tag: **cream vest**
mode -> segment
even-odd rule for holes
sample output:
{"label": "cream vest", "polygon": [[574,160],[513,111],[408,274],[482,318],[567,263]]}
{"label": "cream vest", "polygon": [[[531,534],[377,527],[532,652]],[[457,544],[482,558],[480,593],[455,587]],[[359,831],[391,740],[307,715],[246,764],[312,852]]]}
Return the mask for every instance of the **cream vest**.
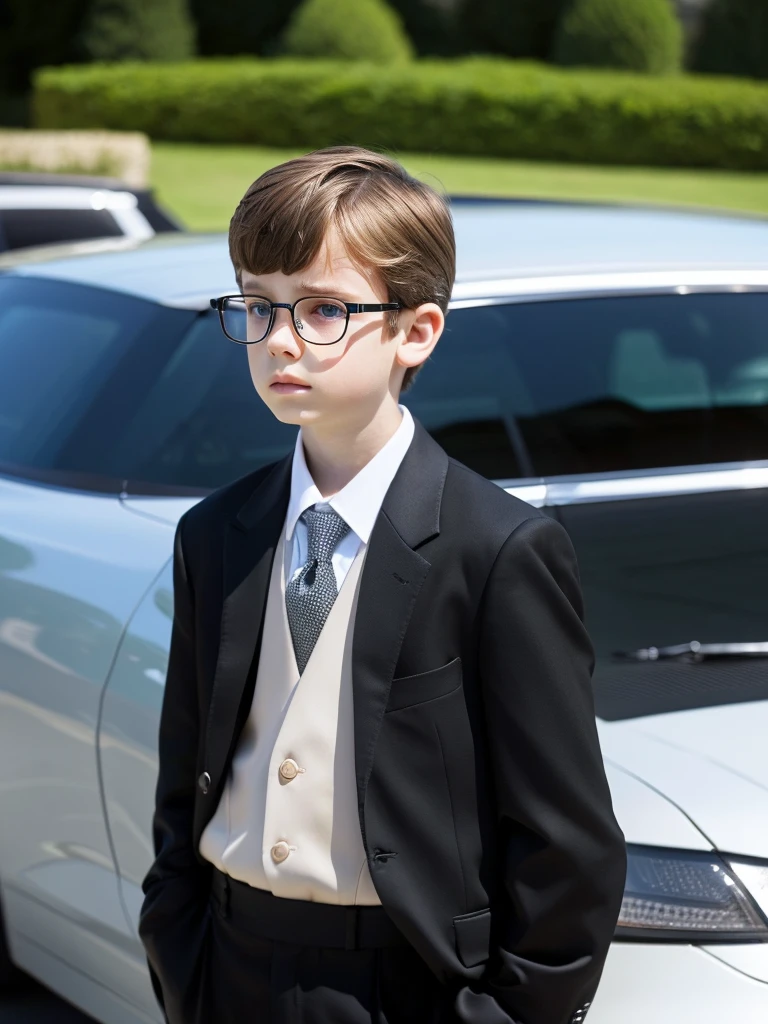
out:
{"label": "cream vest", "polygon": [[359,580],[368,545],[361,545],[346,576],[303,673],[299,676],[285,606],[285,524],[275,551],[267,598],[263,637],[252,706],[233,758],[231,770],[215,814],[201,835],[200,854],[230,876],[281,897],[345,905],[381,903],[371,880],[360,831],[355,776],[351,653]]}

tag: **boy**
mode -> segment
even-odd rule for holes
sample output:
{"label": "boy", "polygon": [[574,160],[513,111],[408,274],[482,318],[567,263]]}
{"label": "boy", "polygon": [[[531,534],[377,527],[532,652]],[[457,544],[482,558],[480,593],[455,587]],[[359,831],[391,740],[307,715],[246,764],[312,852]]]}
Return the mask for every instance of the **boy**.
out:
{"label": "boy", "polygon": [[160,768],[154,824],[156,859],[145,881],[140,929],[158,998],[170,1024],[573,1024],[584,1019],[600,978],[622,901],[626,867],[624,836],[615,820],[596,730],[591,681],[595,655],[585,627],[575,552],[560,523],[450,458],[399,400],[439,340],[455,274],[455,242],[446,200],[387,157],[357,147],[334,147],[289,161],[263,174],[249,188],[230,222],[230,252],[241,294],[215,300],[227,337],[245,344],[254,388],[279,420],[299,425],[294,453],[215,491],[181,517],[174,543],[174,623],[160,731]]}

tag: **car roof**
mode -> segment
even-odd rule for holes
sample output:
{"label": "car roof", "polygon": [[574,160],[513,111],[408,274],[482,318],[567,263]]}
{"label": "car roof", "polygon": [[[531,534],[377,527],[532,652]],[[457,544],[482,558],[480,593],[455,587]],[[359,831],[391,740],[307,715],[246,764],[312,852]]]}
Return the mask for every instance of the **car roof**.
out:
{"label": "car roof", "polygon": [[[692,270],[704,276],[729,270],[737,281],[743,277],[768,281],[768,218],[670,208],[520,200],[488,200],[453,197],[452,210],[457,240],[457,273],[454,299],[474,298],[487,292],[526,291],[551,281],[563,282],[626,275],[652,278]],[[0,267],[15,273],[114,289],[172,306],[205,309],[211,296],[238,291],[228,254],[226,234],[178,233],[158,236],[140,243],[107,240],[53,246],[38,250],[6,254],[0,257]]]}
{"label": "car roof", "polygon": [[0,209],[24,211],[54,209],[89,210],[114,209],[134,209],[137,205],[137,196],[133,191],[96,188],[89,186],[59,184],[50,186],[38,185],[32,186],[7,184],[0,187]]}
{"label": "car roof", "polygon": [[89,188],[103,188],[124,191],[141,191],[118,177],[96,175],[78,174],[67,174],[52,172],[0,171],[0,186],[10,185],[35,187],[44,186],[77,186]]}

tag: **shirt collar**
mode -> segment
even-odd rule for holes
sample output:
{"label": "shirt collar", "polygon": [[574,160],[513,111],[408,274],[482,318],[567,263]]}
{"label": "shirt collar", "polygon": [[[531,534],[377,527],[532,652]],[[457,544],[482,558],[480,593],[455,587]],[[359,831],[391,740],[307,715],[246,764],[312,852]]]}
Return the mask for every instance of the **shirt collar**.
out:
{"label": "shirt collar", "polygon": [[410,409],[398,403],[403,419],[394,434],[369,462],[340,490],[330,497],[323,497],[316,486],[307,466],[300,429],[297,436],[293,455],[290,498],[286,519],[286,539],[290,541],[297,521],[304,511],[316,503],[327,503],[343,518],[364,543],[368,541],[386,493],[412,440],[415,428]]}

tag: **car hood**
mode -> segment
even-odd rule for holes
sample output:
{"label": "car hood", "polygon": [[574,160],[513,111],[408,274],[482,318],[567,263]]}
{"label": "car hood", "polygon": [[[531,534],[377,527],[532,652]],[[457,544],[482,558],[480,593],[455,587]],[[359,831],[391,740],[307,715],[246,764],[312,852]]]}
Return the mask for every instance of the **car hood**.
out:
{"label": "car hood", "polygon": [[121,498],[122,507],[130,512],[164,522],[175,528],[182,514],[202,499],[196,495],[188,497],[127,497]]}
{"label": "car hood", "polygon": [[768,858],[768,701],[754,701],[645,716],[629,720],[609,722],[598,719],[601,747],[607,763],[615,765],[651,786],[679,808],[716,848],[722,851]]}

